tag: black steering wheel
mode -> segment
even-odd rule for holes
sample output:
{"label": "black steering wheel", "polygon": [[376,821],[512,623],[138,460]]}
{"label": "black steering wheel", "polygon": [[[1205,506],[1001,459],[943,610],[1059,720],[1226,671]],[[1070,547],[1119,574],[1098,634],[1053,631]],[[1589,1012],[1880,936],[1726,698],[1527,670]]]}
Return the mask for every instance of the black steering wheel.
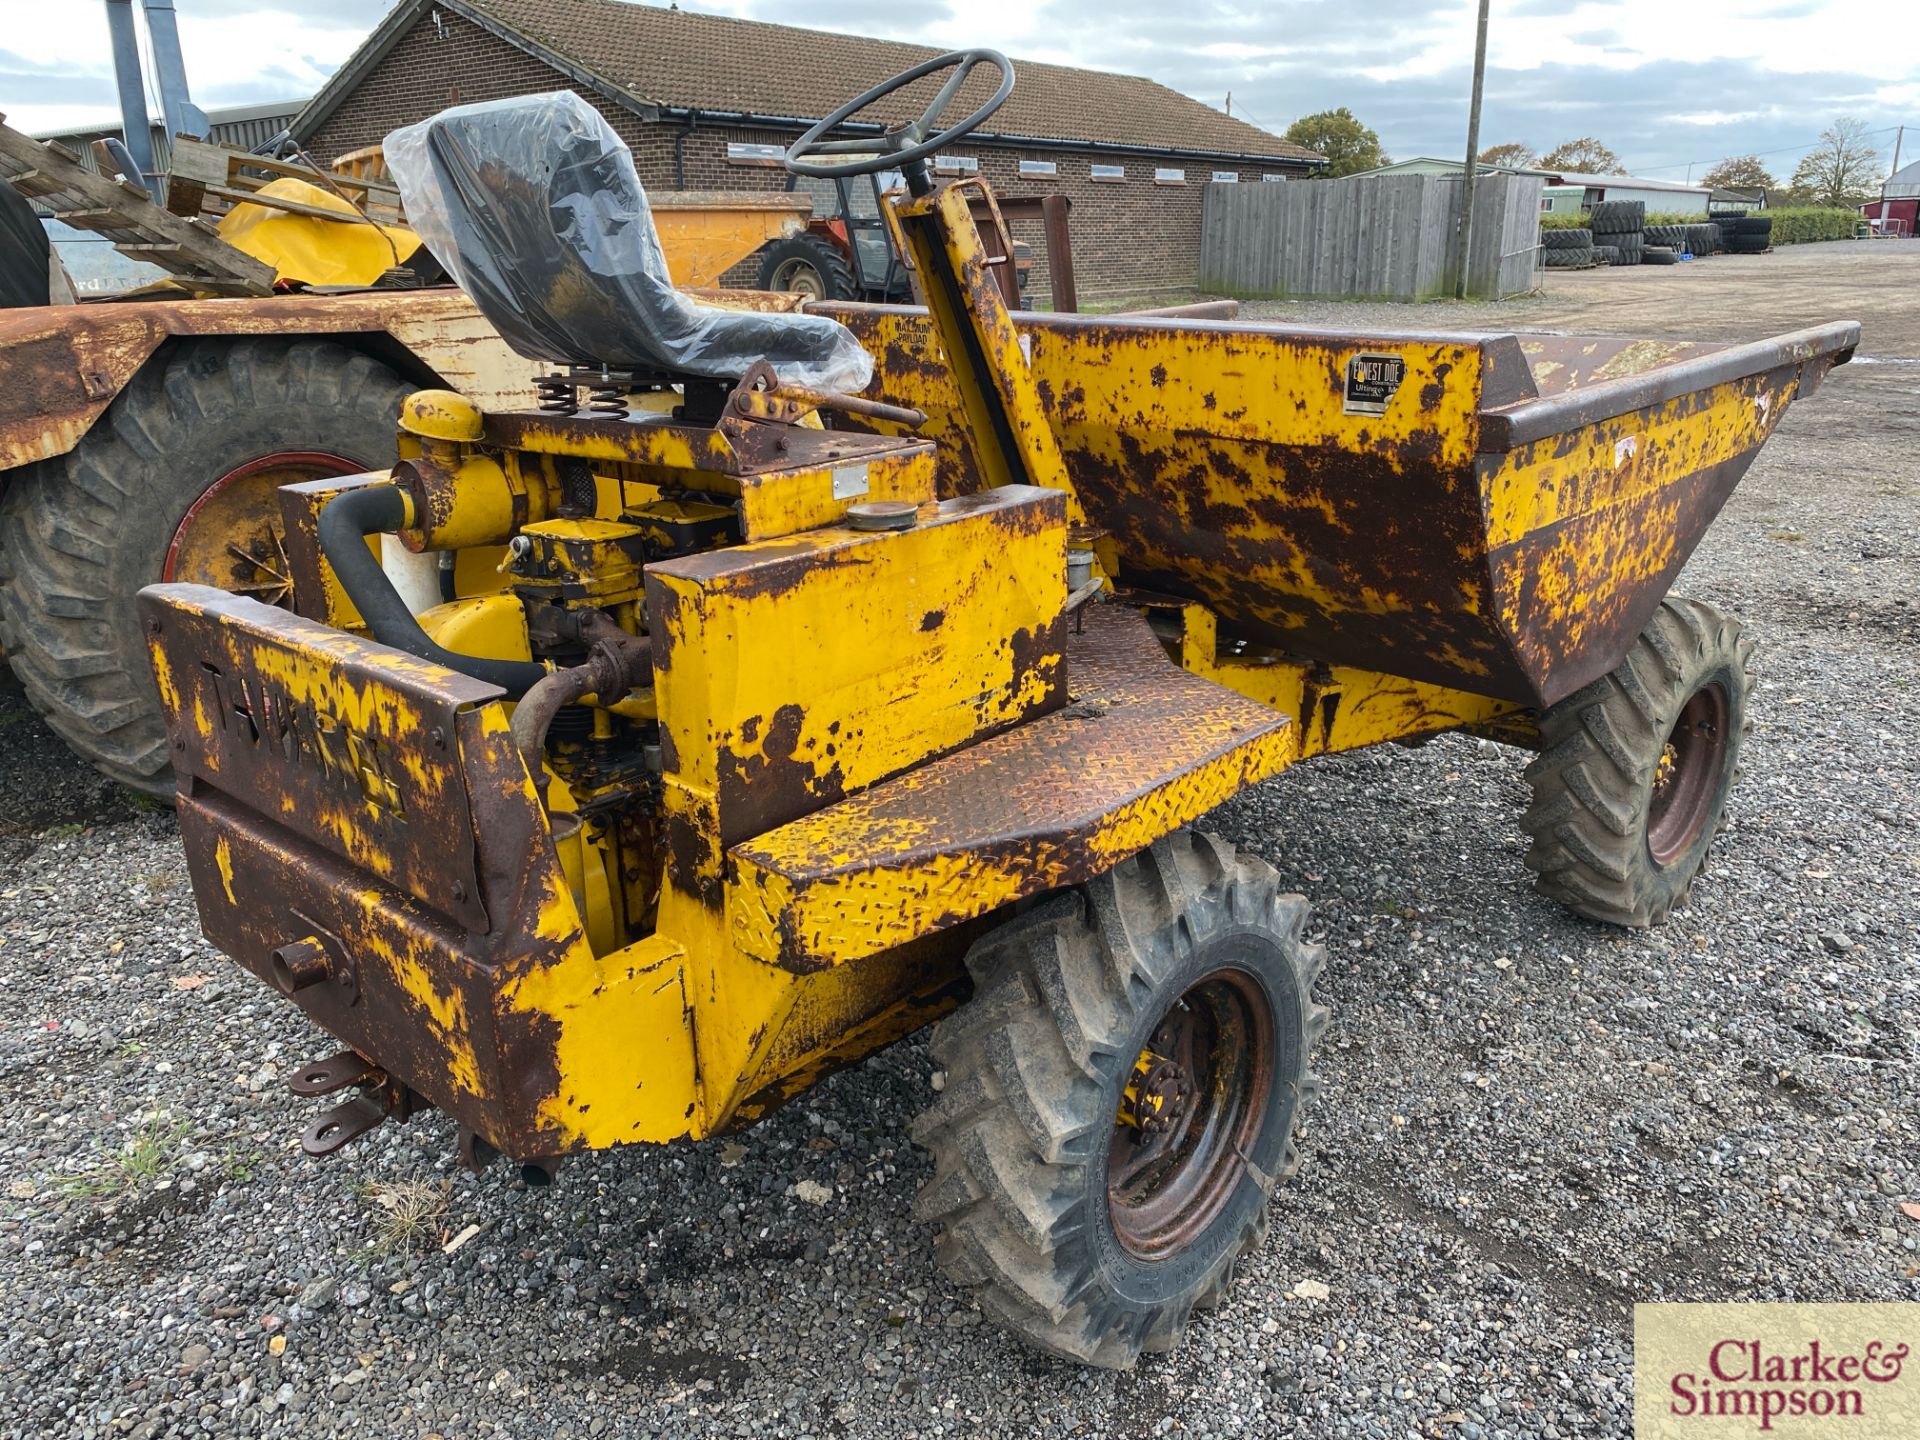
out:
{"label": "black steering wheel", "polygon": [[[968,49],[934,57],[858,95],[810,128],[786,150],[783,163],[788,171],[802,175],[833,178],[876,173],[897,168],[906,172],[912,189],[916,170],[922,187],[926,182],[923,162],[930,154],[978,127],[1005,103],[1014,85],[1014,70],[1008,58],[992,49]],[[955,71],[921,115],[910,123],[872,137],[825,141],[820,138],[868,107],[931,74],[952,67]],[[993,95],[966,118],[942,131],[934,128],[976,67],[984,62],[993,66],[1001,77]],[[852,155],[860,158],[822,163],[818,157]]]}

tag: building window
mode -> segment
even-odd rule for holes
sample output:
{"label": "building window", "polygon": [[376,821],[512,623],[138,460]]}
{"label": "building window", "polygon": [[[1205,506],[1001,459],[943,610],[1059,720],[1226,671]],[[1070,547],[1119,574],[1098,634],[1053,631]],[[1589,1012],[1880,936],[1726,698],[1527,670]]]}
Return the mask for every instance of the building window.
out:
{"label": "building window", "polygon": [[964,174],[978,173],[979,165],[977,157],[953,154],[940,154],[935,157],[935,173]]}
{"label": "building window", "polygon": [[1052,177],[1057,175],[1057,162],[1048,160],[1020,159],[1018,166],[1018,175],[1032,177]]}
{"label": "building window", "polygon": [[781,164],[785,151],[783,146],[777,144],[740,142],[727,142],[726,159],[731,164],[766,166]]}
{"label": "building window", "polygon": [[1283,174],[1269,173],[1263,173],[1261,177],[1262,182],[1282,182],[1286,181],[1288,177]]}
{"label": "building window", "polygon": [[1104,181],[1124,181],[1126,174],[1124,166],[1108,164],[1091,164],[1090,169],[1090,179]]}
{"label": "building window", "polygon": [[1211,175],[1212,183],[1239,183],[1239,174],[1235,171],[1228,171],[1214,170]]}
{"label": "building window", "polygon": [[1184,169],[1171,167],[1161,167],[1155,169],[1154,176],[1155,184],[1184,185],[1186,181]]}

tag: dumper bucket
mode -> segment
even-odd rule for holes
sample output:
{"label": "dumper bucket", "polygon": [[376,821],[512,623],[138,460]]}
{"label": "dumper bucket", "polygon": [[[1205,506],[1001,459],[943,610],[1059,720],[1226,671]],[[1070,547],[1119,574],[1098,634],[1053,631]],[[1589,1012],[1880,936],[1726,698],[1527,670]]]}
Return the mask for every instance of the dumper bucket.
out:
{"label": "dumper bucket", "polygon": [[[1123,583],[1208,602],[1225,632],[1328,663],[1356,666],[1535,706],[1553,703],[1617,664],[1792,401],[1851,355],[1860,327],[1848,321],[1745,345],[1674,344],[1603,337],[1362,333],[1169,319],[1029,315],[1019,321],[1072,481],[1091,520],[1116,540]],[[925,410],[942,453],[943,483],[964,489],[979,482],[951,381],[934,354],[925,317],[900,307],[816,306],[851,326],[879,360],[872,396]]]}

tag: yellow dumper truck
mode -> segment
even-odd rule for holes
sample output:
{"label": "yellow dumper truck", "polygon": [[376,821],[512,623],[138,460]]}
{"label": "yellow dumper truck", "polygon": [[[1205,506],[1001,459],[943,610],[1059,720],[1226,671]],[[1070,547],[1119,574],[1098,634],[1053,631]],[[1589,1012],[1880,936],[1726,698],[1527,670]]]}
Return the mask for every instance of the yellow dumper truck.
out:
{"label": "yellow dumper truck", "polygon": [[[1665,590],[1788,404],[1852,351],[1851,323],[1737,348],[1073,316],[1011,324],[970,214],[979,181],[933,182],[926,157],[991,114],[1014,82],[1003,56],[978,50],[932,60],[851,101],[788,151],[790,169],[827,178],[882,164],[907,176],[894,213],[928,306],[723,313],[671,290],[628,156],[590,108],[567,94],[456,109],[388,139],[410,218],[515,350],[542,364],[540,409],[491,413],[444,389],[407,398],[392,472],[306,479],[278,490],[294,609],[183,583],[147,588],[140,603],[179,786],[179,820],[206,934],[335,1037],[338,1053],[292,1073],[296,1093],[337,1097],[304,1136],[322,1154],[386,1119],[442,1110],[469,1157],[504,1151],[537,1181],[562,1157],[618,1144],[685,1142],[747,1127],[830,1072],[928,1024],[948,1079],[914,1129],[934,1168],[918,1200],[947,1273],[1004,1324],[1045,1350],[1112,1367],[1178,1341],[1195,1306],[1222,1300],[1287,1174],[1324,1024],[1305,903],[1265,864],[1194,828],[1220,802],[1317,754],[1465,729],[1533,748],[1530,861],[1544,890],[1586,916],[1645,926],[1683,900],[1720,823],[1747,726],[1746,645],[1735,622]],[[452,598],[416,612],[368,544],[386,540],[449,574]],[[837,140],[838,123],[871,107],[891,130]]]}

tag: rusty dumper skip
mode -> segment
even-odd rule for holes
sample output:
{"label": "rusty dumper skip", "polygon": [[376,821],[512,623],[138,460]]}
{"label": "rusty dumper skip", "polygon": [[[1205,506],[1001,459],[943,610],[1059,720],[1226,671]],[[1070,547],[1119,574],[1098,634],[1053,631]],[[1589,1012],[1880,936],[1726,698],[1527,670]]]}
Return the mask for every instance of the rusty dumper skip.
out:
{"label": "rusty dumper skip", "polygon": [[[1851,351],[1858,327],[1844,324],[1747,347],[1628,348],[1623,342],[1295,330],[1171,320],[1009,317],[969,211],[979,182],[931,183],[926,155],[991,114],[1013,80],[1001,56],[972,51],[928,63],[857,99],[788,152],[803,174],[895,165],[909,177],[894,214],[928,305],[752,315],[692,308],[620,247],[651,235],[627,157],[586,107],[563,95],[448,111],[387,148],[416,216],[439,210],[464,285],[518,349],[554,363],[541,412],[487,414],[444,390],[408,399],[395,471],[290,484],[279,492],[299,614],[191,584],[143,593],[151,656],[169,718],[182,830],[206,933],[348,1047],[293,1077],[301,1093],[354,1092],[307,1131],[321,1153],[389,1115],[443,1109],[474,1152],[491,1146],[537,1169],[583,1149],[700,1138],[747,1126],[828,1073],[944,1015],[931,1043],[950,1080],[914,1130],[935,1168],[918,1201],[948,1273],[1029,1342],[1105,1366],[1172,1344],[1264,1232],[1269,1195],[1295,1166],[1294,1132],[1326,1014],[1312,993],[1322,957],[1273,869],[1188,826],[1238,792],[1310,756],[1464,728],[1533,748],[1530,862],[1544,891],[1587,916],[1645,926],[1682,901],[1720,822],[1747,722],[1743,640],[1734,622],[1665,589],[1789,402]],[[877,142],[822,139],[836,122],[951,70],[928,111]],[[365,542],[393,534],[441,576],[448,599],[413,615]],[[1000,83],[965,121],[936,134],[940,111],[989,67]],[[618,219],[557,233],[577,195]]]}

